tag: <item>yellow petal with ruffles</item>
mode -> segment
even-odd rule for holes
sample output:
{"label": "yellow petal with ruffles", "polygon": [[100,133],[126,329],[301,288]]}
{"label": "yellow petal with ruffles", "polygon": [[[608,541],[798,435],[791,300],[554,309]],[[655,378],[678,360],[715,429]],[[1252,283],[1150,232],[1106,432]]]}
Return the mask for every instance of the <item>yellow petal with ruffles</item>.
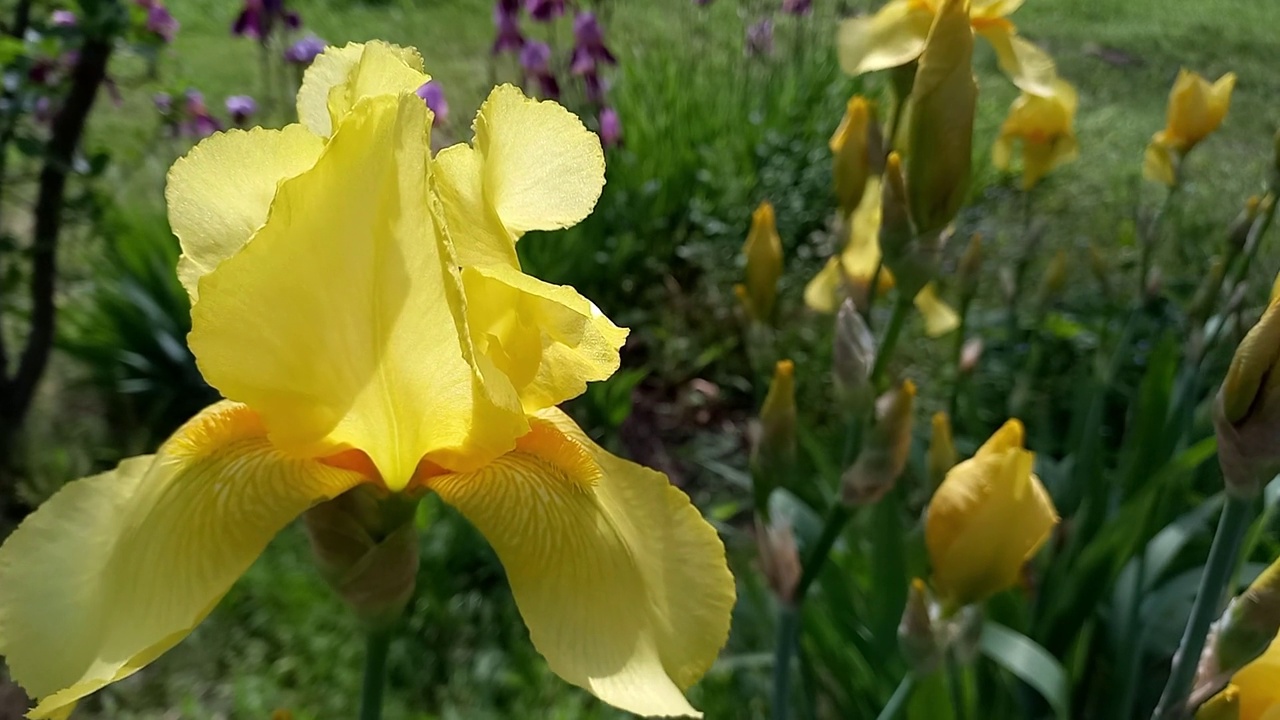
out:
{"label": "yellow petal with ruffles", "polygon": [[892,0],[873,15],[853,18],[842,22],[839,28],[837,40],[839,62],[845,73],[856,76],[861,74],[905,65],[920,56],[935,13],[926,5],[906,0]]}
{"label": "yellow petal with ruffles", "polygon": [[515,451],[477,472],[432,478],[428,485],[473,522],[494,547],[505,568],[533,643],[558,675],[618,707],[645,716],[698,716],[681,693],[707,671],[727,637],[735,591],[720,539],[687,498],[661,474],[614,457],[590,441],[562,412],[550,410],[541,413]]}
{"label": "yellow petal with ruffles", "polygon": [[487,201],[483,181],[484,157],[467,145],[459,144],[441,150],[435,158],[434,167],[438,190],[445,216],[455,242],[457,258],[462,267],[477,266],[506,265],[516,269],[520,267],[515,247],[515,239],[502,223],[495,208]]}
{"label": "yellow petal with ruffles", "polygon": [[241,405],[223,402],[208,408],[176,432],[154,455],[126,460],[115,470],[68,484],[22,523],[0,549],[0,654],[6,658],[14,679],[40,701],[30,718],[55,718],[67,712],[77,700],[142,668],[183,639],[201,621],[280,529],[315,503],[335,497],[365,480],[361,475],[310,461],[285,458],[269,444],[257,415]]}
{"label": "yellow petal with ruffles", "polygon": [[166,196],[170,223],[181,244],[183,252],[178,264],[178,277],[193,302],[197,300],[197,285],[199,278],[239,251],[265,222],[279,183],[310,168],[319,157],[324,141],[296,123],[279,130],[257,128],[247,131],[235,129],[206,138],[173,165],[168,174]]}
{"label": "yellow petal with ruffles", "polygon": [[297,98],[297,111],[300,122],[316,135],[327,138],[336,130],[342,117],[353,108],[359,99],[381,95],[396,95],[406,91],[412,92],[431,78],[423,72],[423,60],[416,49],[400,47],[377,41],[364,44],[352,43],[340,48],[331,47],[315,58],[304,74]]}
{"label": "yellow petal with ruffles", "polygon": [[261,414],[273,440],[285,451],[299,456],[324,456],[353,447],[367,453],[390,490],[403,489],[423,458],[449,469],[470,470],[511,449],[528,427],[513,388],[471,348],[461,284],[438,204],[430,193],[429,115],[424,103],[411,90],[399,96],[384,95],[363,99],[343,120],[312,170],[282,184],[270,219],[252,243],[202,279],[189,342],[204,377],[227,397],[248,404]]}
{"label": "yellow petal with ruffles", "polygon": [[550,407],[583,393],[587,382],[607,379],[619,368],[619,351],[629,331],[616,326],[595,306],[570,287],[547,284],[506,265],[464,268],[462,278],[468,300],[467,317],[476,350],[489,358],[510,380],[528,414]]}
{"label": "yellow petal with ruffles", "polygon": [[959,327],[959,316],[950,306],[938,297],[935,283],[931,282],[922,288],[912,301],[924,320],[926,337],[934,338],[939,337],[953,331]]}

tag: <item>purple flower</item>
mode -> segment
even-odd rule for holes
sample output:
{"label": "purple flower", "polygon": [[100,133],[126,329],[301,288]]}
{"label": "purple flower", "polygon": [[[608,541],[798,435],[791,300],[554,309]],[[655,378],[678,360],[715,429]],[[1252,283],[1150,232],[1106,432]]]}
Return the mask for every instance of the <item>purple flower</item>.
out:
{"label": "purple flower", "polygon": [[535,20],[541,22],[547,22],[565,13],[565,0],[525,0],[525,5],[531,17]]}
{"label": "purple flower", "polygon": [[574,20],[575,45],[571,59],[571,71],[575,74],[582,75],[595,73],[597,63],[616,64],[616,59],[604,44],[602,31],[594,13],[587,11],[579,13]]}
{"label": "purple flower", "polygon": [[250,38],[265,42],[274,32],[279,23],[289,30],[296,30],[302,25],[299,14],[286,8],[284,0],[245,0],[243,7],[233,23],[231,30],[233,36]]}
{"label": "purple flower", "polygon": [[770,55],[773,51],[773,21],[769,18],[763,18],[747,28],[744,48],[745,54],[749,56]]}
{"label": "purple flower", "polygon": [[527,77],[534,79],[538,84],[544,97],[554,99],[560,96],[560,89],[557,81],[550,67],[550,61],[552,52],[548,44],[538,41],[528,41],[520,51],[520,62],[525,71]]}
{"label": "purple flower", "polygon": [[708,6],[713,0],[692,0],[694,4],[700,7],[704,7]]}
{"label": "purple flower", "polygon": [[56,27],[72,27],[78,24],[78,19],[75,13],[69,10],[54,10],[51,16],[51,23]]}
{"label": "purple flower", "polygon": [[203,138],[221,130],[221,125],[216,119],[206,113],[192,118],[185,128],[186,134],[196,137]]}
{"label": "purple flower", "polygon": [[524,45],[524,37],[520,30],[518,14],[519,10],[518,2],[510,2],[506,0],[500,0],[495,4],[493,16],[495,26],[497,30],[495,40],[491,51],[494,55],[509,51],[520,51]]}
{"label": "purple flower", "polygon": [[801,15],[810,14],[812,7],[812,0],[783,0],[782,7],[782,12],[794,15]]}
{"label": "purple flower", "polygon": [[449,111],[449,106],[440,83],[434,79],[422,85],[416,90],[416,94],[423,99],[427,106],[434,114],[433,125],[446,122]]}
{"label": "purple flower", "polygon": [[145,28],[156,34],[166,43],[171,43],[179,30],[180,24],[162,4],[157,2],[149,6]]}
{"label": "purple flower", "polygon": [[309,65],[318,55],[322,53],[327,45],[326,41],[312,34],[295,42],[283,52],[283,57],[287,62],[299,65]]}
{"label": "purple flower", "polygon": [[236,126],[243,127],[254,113],[257,111],[257,104],[251,96],[245,95],[234,95],[226,98],[225,103],[226,110],[231,117],[233,122]]}
{"label": "purple flower", "polygon": [[603,146],[607,148],[622,145],[622,129],[618,113],[612,108],[606,107],[601,110],[599,116],[600,136]]}
{"label": "purple flower", "polygon": [[158,112],[163,115],[169,115],[173,109],[173,98],[168,92],[160,92],[153,95],[153,102]]}
{"label": "purple flower", "polygon": [[260,39],[264,37],[263,29],[265,24],[265,19],[260,0],[247,0],[244,6],[233,22],[231,33],[234,37],[248,37],[254,39]]}
{"label": "purple flower", "polygon": [[593,103],[599,103],[603,101],[608,86],[604,79],[594,70],[582,75],[584,83],[587,100]]}

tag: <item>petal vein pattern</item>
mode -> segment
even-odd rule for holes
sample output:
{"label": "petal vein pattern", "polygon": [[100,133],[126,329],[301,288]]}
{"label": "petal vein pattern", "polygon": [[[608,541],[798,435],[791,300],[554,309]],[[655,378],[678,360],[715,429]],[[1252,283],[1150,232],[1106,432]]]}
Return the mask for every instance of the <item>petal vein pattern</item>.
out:
{"label": "petal vein pattern", "polygon": [[316,502],[335,497],[366,479],[361,475],[311,461],[285,459],[268,444],[258,416],[240,404],[223,402],[211,407],[186,424],[155,455],[124,460],[116,470],[70,483],[29,517],[0,548],[0,653],[6,657],[15,679],[41,701],[30,717],[58,717],[80,698],[143,667],[176,644],[201,621],[280,529]]}
{"label": "petal vein pattern", "polygon": [[444,475],[429,479],[428,486],[461,511],[491,542],[504,566],[534,644],[557,674],[616,706],[646,716],[698,715],[680,692],[705,674],[726,639],[735,592],[720,539],[683,494],[658,473],[612,456],[591,442],[562,412],[552,409],[538,414],[529,433],[512,452],[475,473]]}

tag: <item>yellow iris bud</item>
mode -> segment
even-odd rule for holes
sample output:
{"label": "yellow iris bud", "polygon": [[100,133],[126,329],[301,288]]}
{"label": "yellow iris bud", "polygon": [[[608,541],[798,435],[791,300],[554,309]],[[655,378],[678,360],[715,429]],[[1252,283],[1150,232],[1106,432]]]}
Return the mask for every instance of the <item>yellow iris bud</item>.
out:
{"label": "yellow iris bud", "polygon": [[1280,714],[1280,643],[1272,641],[1267,650],[1259,657],[1234,674],[1228,687],[1201,707],[1196,716],[1196,720],[1269,720]]}
{"label": "yellow iris bud", "polygon": [[1147,179],[1171,186],[1177,183],[1177,169],[1182,159],[1192,148],[1217,129],[1228,112],[1231,94],[1236,80],[1235,73],[1227,73],[1211,84],[1197,73],[1181,69],[1169,96],[1166,127],[1154,135],[1146,150],[1144,161],[1144,175]]}
{"label": "yellow iris bud", "polygon": [[748,301],[747,306],[752,318],[762,322],[768,322],[772,315],[777,293],[777,283],[783,272],[783,253],[780,238],[777,231],[773,206],[765,200],[753,213],[751,228],[743,248],[746,259],[746,277],[745,288]]}
{"label": "yellow iris bud", "polygon": [[790,359],[776,362],[773,378],[761,409],[759,435],[755,444],[751,465],[755,497],[758,511],[765,513],[769,495],[774,488],[779,486],[784,477],[793,470],[795,463],[797,436],[797,410],[795,400],[794,365]]}
{"label": "yellow iris bud", "polygon": [[933,572],[934,585],[944,602],[958,606],[976,603],[1017,583],[1021,567],[1039,550],[1058,521],[1053,503],[1033,471],[1034,454],[1024,448],[1024,430],[1020,421],[1011,418],[969,459],[951,469],[929,503],[925,528],[925,538]]}
{"label": "yellow iris bud", "polygon": [[972,136],[977,90],[971,67],[974,39],[970,25],[968,0],[945,0],[937,12],[920,58],[911,96],[912,105],[907,128],[908,150],[906,179],[909,210],[917,232],[922,235],[939,231],[952,221],[965,198],[970,180]]}
{"label": "yellow iris bud", "polygon": [[928,452],[928,472],[931,489],[936,488],[941,484],[946,475],[957,463],[958,455],[954,445],[950,418],[946,412],[940,411],[934,414],[931,419],[932,431]]}
{"label": "yellow iris bud", "polygon": [[1270,479],[1280,463],[1275,450],[1274,433],[1280,422],[1280,292],[1280,276],[1268,306],[1259,320],[1239,344],[1219,393],[1215,417],[1215,426],[1219,448],[1219,460],[1228,492],[1239,497],[1254,497],[1260,490],[1262,483]]}
{"label": "yellow iris bud", "polygon": [[1021,143],[1023,161],[1022,190],[1029,190],[1054,168],[1078,158],[1078,147],[1073,125],[1078,102],[1076,90],[1066,81],[1059,79],[1053,83],[1053,93],[1047,97],[1024,93],[1014,101],[992,150],[992,159],[996,169],[1005,170],[1009,168],[1015,142]]}
{"label": "yellow iris bud", "polygon": [[941,664],[943,657],[943,649],[933,622],[933,602],[926,585],[922,579],[916,577],[910,584],[906,606],[898,628],[899,647],[910,668],[920,674],[927,674],[937,669]]}
{"label": "yellow iris bud", "polygon": [[1280,630],[1280,561],[1276,561],[1260,574],[1245,591],[1231,601],[1218,624],[1213,639],[1211,651],[1205,655],[1212,658],[1214,673],[1230,672],[1241,668],[1262,654],[1266,650]]}
{"label": "yellow iris bud", "polygon": [[870,128],[874,121],[874,116],[866,99],[858,94],[848,101],[845,115],[828,144],[834,157],[833,175],[835,191],[841,212],[845,215],[853,213],[861,201],[871,170]]}

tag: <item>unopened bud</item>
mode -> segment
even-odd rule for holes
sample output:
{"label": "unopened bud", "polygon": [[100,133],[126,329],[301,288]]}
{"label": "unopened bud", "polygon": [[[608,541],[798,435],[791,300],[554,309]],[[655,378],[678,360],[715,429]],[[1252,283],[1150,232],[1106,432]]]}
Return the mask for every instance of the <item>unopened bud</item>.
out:
{"label": "unopened bud", "polygon": [[923,235],[917,234],[910,218],[900,156],[896,153],[891,153],[886,163],[885,175],[882,184],[882,212],[879,236],[884,266],[892,272],[898,291],[904,297],[913,298],[936,276],[943,234],[942,229]]}
{"label": "unopened bud", "polygon": [[841,479],[841,500],[848,507],[875,503],[891,490],[905,468],[910,448],[914,402],[916,387],[910,380],[906,380],[898,387],[890,390],[878,399],[876,421],[854,465],[844,472]]}
{"label": "unopened bud", "polygon": [[954,219],[967,194],[970,178],[972,152],[971,148],[977,93],[971,65],[974,41],[969,14],[968,0],[944,0],[935,15],[920,58],[911,93],[912,105],[907,127],[908,149],[906,178],[911,216],[918,234],[924,235],[940,231]]}
{"label": "unopened bud", "polygon": [[1260,320],[1248,332],[1237,348],[1217,397],[1214,423],[1218,441],[1219,459],[1228,493],[1238,497],[1253,498],[1280,467],[1280,450],[1273,439],[1280,430],[1280,303],[1275,293]]}
{"label": "unopened bud", "polygon": [[958,461],[958,455],[953,441],[951,421],[946,412],[941,411],[934,413],[931,420],[932,430],[928,452],[928,470],[930,485],[930,493],[940,485],[946,474]]}
{"label": "unopened bud", "polygon": [[965,341],[961,349],[959,368],[959,372],[963,375],[971,375],[977,367],[981,359],[984,348],[984,343],[980,337],[974,337]]}
{"label": "unopened bud", "polygon": [[1053,257],[1046,269],[1040,284],[1039,299],[1041,307],[1045,307],[1060,295],[1065,286],[1068,274],[1068,257],[1065,250],[1060,249]]}
{"label": "unopened bud", "polygon": [[755,320],[766,323],[771,320],[777,293],[777,283],[783,272],[783,252],[780,238],[777,231],[773,206],[767,201],[761,203],[753,213],[751,228],[743,248],[746,259],[746,295],[751,316]]}
{"label": "unopened bud", "polygon": [[784,519],[769,522],[757,514],[756,521],[756,537],[762,573],[778,601],[787,606],[794,602],[796,589],[802,574],[802,569],[794,533],[790,523]]}
{"label": "unopened bud", "polygon": [[1264,652],[1280,632],[1280,561],[1276,561],[1260,574],[1242,594],[1232,600],[1215,628],[1212,656],[1215,660],[1214,673],[1231,674],[1240,669]]}
{"label": "unopened bud", "polygon": [[774,375],[760,412],[760,426],[758,439],[754,446],[751,467],[756,508],[759,513],[767,516],[767,504],[770,493],[794,470],[797,444],[797,411],[795,401],[794,364],[789,359],[776,362]]}
{"label": "unopened bud", "polygon": [[872,391],[869,378],[876,359],[876,341],[852,299],[845,298],[836,315],[833,348],[833,375],[838,400],[843,407],[856,412],[869,401]]}
{"label": "unopened bud", "polygon": [[313,553],[321,575],[367,627],[378,629],[387,628],[400,617],[412,596],[418,567],[418,545],[414,518],[417,500],[385,492],[368,485],[363,485],[306,511],[304,520]]}
{"label": "unopened bud", "polygon": [[971,237],[969,243],[958,264],[959,287],[962,298],[972,298],[976,291],[980,275],[983,254],[981,233],[974,233]]}
{"label": "unopened bud", "polygon": [[934,602],[923,580],[915,577],[910,584],[907,601],[898,629],[898,638],[901,652],[909,667],[918,675],[925,675],[939,668],[944,657],[944,650],[935,631],[933,620]]}
{"label": "unopened bud", "polygon": [[833,178],[837,200],[842,213],[847,216],[853,213],[861,201],[871,169],[870,128],[876,123],[870,105],[862,95],[856,95],[848,101],[845,115],[828,144],[834,157]]}

